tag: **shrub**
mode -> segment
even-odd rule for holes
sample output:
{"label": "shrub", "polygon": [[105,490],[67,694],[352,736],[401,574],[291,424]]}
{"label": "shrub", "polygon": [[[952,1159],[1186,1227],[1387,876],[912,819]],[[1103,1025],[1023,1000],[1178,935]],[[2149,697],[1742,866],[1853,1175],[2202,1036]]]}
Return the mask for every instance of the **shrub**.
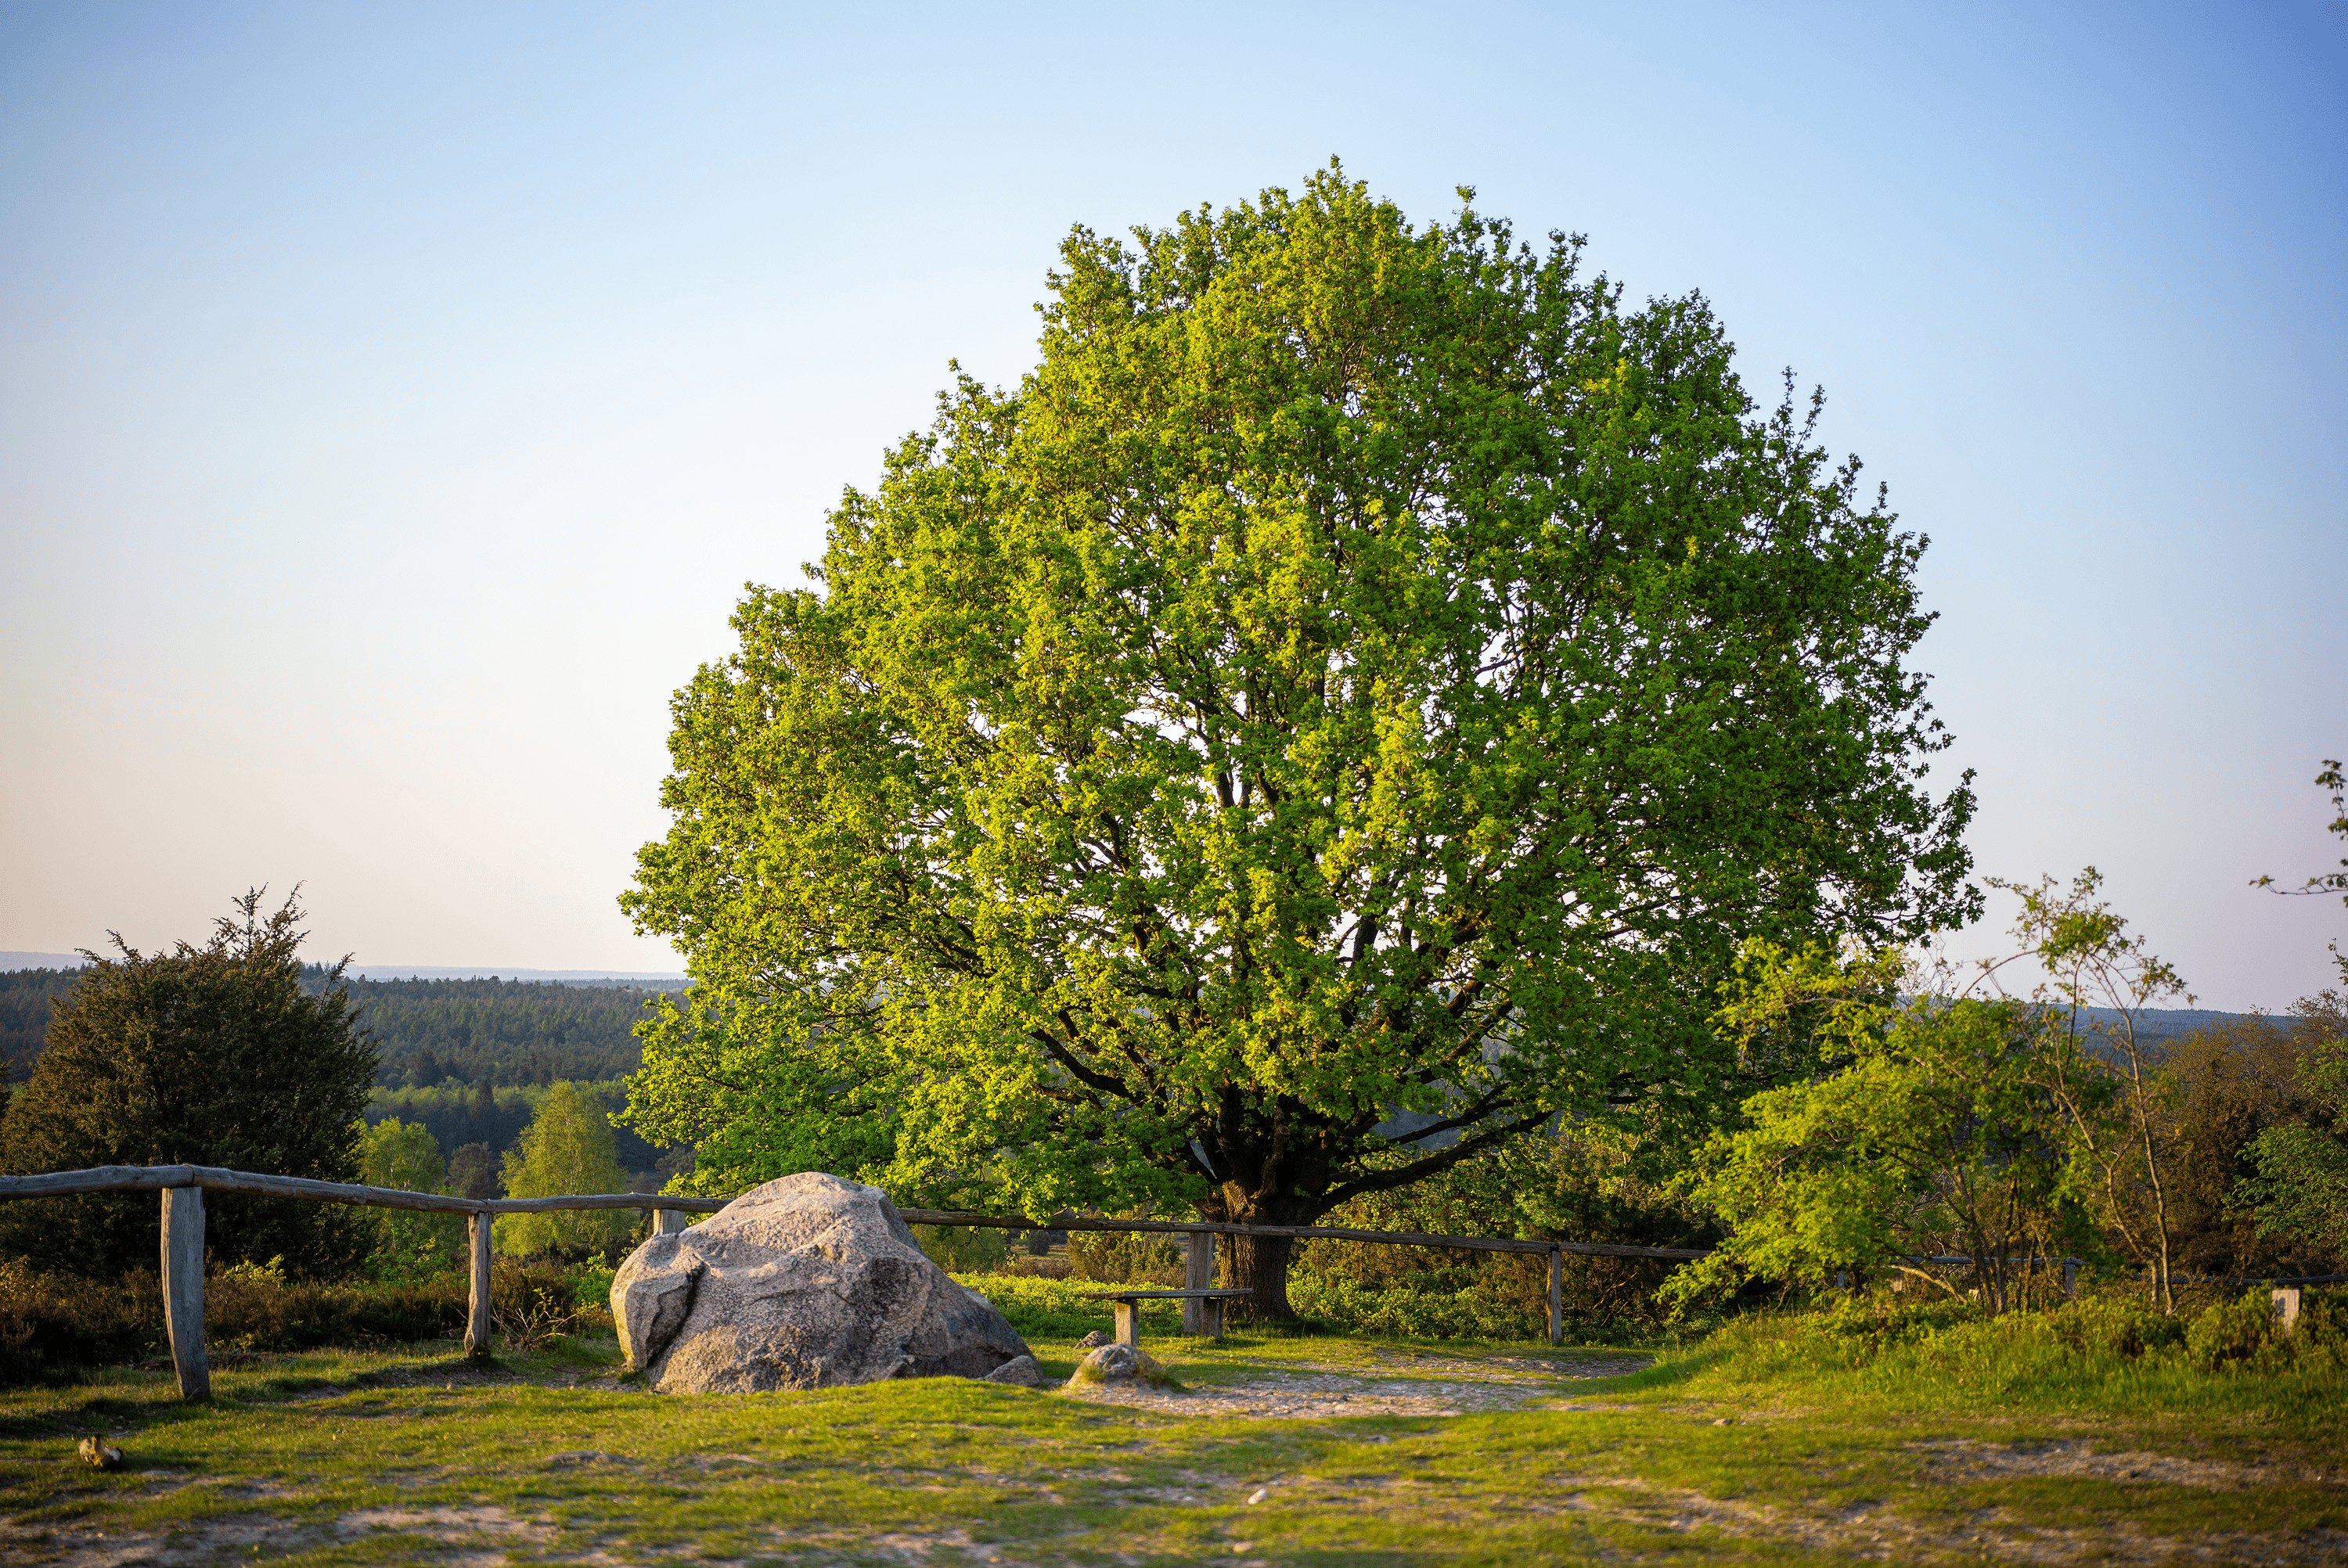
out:
{"label": "shrub", "polygon": [[2204,1370],[2215,1370],[2240,1362],[2271,1361],[2278,1337],[2271,1298],[2265,1289],[2254,1289],[2237,1298],[2217,1302],[2201,1312],[2190,1325],[2185,1336],[2186,1352],[2191,1363]]}
{"label": "shrub", "polygon": [[[118,959],[96,957],[70,994],[57,1000],[45,1053],[0,1123],[0,1171],[29,1173],[118,1163],[186,1163],[343,1182],[357,1175],[351,1128],[363,1111],[377,1059],[335,967],[317,990],[304,989],[297,903],[261,917],[257,890],[235,901],[237,918],[221,918],[209,943],[147,956],[122,945]],[[159,1205],[152,1193],[26,1200],[0,1205],[0,1253],[22,1254],[40,1266],[108,1281],[159,1256]],[[213,1194],[206,1198],[207,1245],[216,1259],[285,1257],[295,1273],[332,1277],[357,1263],[373,1239],[367,1217],[342,1206]]]}
{"label": "shrub", "polygon": [[2186,1324],[2177,1316],[2160,1312],[2133,1291],[2124,1297],[2090,1297],[2052,1310],[2046,1319],[2058,1341],[2074,1351],[2107,1353],[2133,1360],[2150,1351],[2173,1348],[2185,1340]]}
{"label": "shrub", "polygon": [[[1186,1278],[1186,1237],[1152,1233],[1079,1231],[1067,1232],[1072,1273],[1079,1279],[1097,1283],[1166,1286],[1181,1286]],[[1139,1219],[1155,1217],[1144,1209],[1112,1217]]]}

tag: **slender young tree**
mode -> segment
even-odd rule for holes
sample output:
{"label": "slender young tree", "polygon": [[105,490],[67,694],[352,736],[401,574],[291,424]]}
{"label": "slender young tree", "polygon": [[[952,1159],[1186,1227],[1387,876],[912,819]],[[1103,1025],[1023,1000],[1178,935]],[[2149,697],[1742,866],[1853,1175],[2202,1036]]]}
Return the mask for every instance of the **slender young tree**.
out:
{"label": "slender young tree", "polygon": [[[1527,246],[1474,208],[1422,230],[1331,167],[1303,188],[1116,240],[1077,229],[1050,282],[1038,368],[1010,394],[958,380],[931,427],[890,453],[878,489],[844,496],[812,590],[752,589],[735,618],[741,650],[677,694],[666,840],[645,846],[626,908],[688,956],[695,990],[650,1028],[631,1113],[654,1137],[703,1137],[702,1183],[776,1173],[759,1162],[822,1159],[913,1193],[983,1173],[1033,1216],[1070,1205],[1189,1207],[1220,1221],[1304,1224],[1354,1194],[1404,1186],[1550,1118],[1654,1096],[1691,1105],[1749,1088],[1704,1023],[1740,938],[1905,940],[1966,913],[1965,788],[1931,799],[1921,774],[1942,738],[1905,657],[1928,624],[1911,583],[1921,544],[1828,460],[1791,404],[1759,414],[1730,369],[1731,347],[1699,297],[1622,309],[1618,287],[1582,273],[1575,238]],[[1233,1250],[1262,1314],[1285,1316],[1286,1243],[1262,1238]],[[1379,1133],[1401,1108],[1433,1115],[1406,1139]]]}
{"label": "slender young tree", "polygon": [[[506,1153],[503,1170],[506,1196],[519,1198],[627,1192],[630,1179],[618,1162],[613,1128],[606,1112],[582,1086],[561,1080],[552,1084],[515,1148]],[[548,1251],[578,1253],[603,1248],[624,1239],[635,1223],[634,1210],[582,1210],[499,1214],[492,1226],[495,1243],[499,1251],[524,1255]]]}
{"label": "slender young tree", "polygon": [[2175,1156],[2167,1097],[2175,1091],[2142,1027],[2145,1009],[2166,998],[2192,999],[2174,968],[2150,952],[2146,938],[2127,933],[2127,922],[2098,897],[2101,873],[2088,866],[2064,890],[2048,876],[2034,886],[1986,877],[1990,885],[2017,896],[2023,907],[2013,934],[2024,944],[2015,954],[1980,962],[1981,984],[1997,989],[2001,969],[2025,959],[2040,965],[2047,979],[2032,992],[2034,1003],[2059,1015],[2064,1031],[2077,1049],[2046,1058],[2044,1081],[2069,1123],[2078,1155],[2094,1173],[2103,1220],[2149,1274],[2148,1295],[2167,1313],[2176,1310],[2170,1275],[2173,1232],[2168,1213],[2170,1164]]}

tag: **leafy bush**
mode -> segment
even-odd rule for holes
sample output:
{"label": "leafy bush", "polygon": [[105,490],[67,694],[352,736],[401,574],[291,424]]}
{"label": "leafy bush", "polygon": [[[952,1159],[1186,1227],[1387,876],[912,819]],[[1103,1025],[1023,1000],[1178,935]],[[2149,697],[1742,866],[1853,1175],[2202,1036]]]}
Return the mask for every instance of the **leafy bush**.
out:
{"label": "leafy bush", "polygon": [[[956,1280],[985,1295],[1022,1337],[1046,1343],[1074,1341],[1090,1331],[1107,1329],[1113,1318],[1109,1303],[1087,1298],[1086,1293],[1101,1288],[1103,1284],[1128,1284],[1137,1282],[1059,1279],[1027,1275],[956,1274]],[[1147,1333],[1164,1335],[1179,1333],[1179,1303],[1143,1303],[1142,1311]]]}
{"label": "leafy bush", "polygon": [[1291,1277],[1290,1300],[1302,1317],[1343,1332],[1375,1337],[1519,1341],[1546,1337],[1546,1300],[1533,1307],[1489,1287],[1489,1281],[1474,1281],[1449,1291],[1423,1285],[1406,1285],[1379,1288],[1329,1276],[1312,1275]]}
{"label": "leafy bush", "polygon": [[[1179,1286],[1185,1282],[1186,1237],[1149,1233],[1080,1231],[1069,1231],[1067,1247],[1074,1275],[1086,1282]],[[1144,1209],[1113,1217],[1139,1219],[1156,1217]]]}
{"label": "leafy bush", "polygon": [[[1327,1216],[1326,1225],[1411,1233],[1664,1245],[1703,1245],[1711,1238],[1667,1201],[1660,1174],[1647,1167],[1678,1142],[1669,1128],[1650,1128],[1648,1137],[1588,1123],[1510,1142],[1405,1189],[1360,1196]],[[1515,1339],[1546,1335],[1548,1265],[1544,1255],[1316,1239],[1298,1244],[1292,1263],[1291,1300],[1300,1313],[1323,1323],[1359,1332]],[[1563,1261],[1561,1303],[1565,1329],[1578,1339],[1605,1341],[1649,1331],[1661,1321],[1653,1293],[1673,1266],[1663,1261],[1570,1255]]]}
{"label": "leafy bush", "polygon": [[2075,1351],[2100,1353],[2135,1359],[2152,1350],[2174,1348],[2185,1340],[2187,1325],[2178,1316],[2160,1312],[2132,1291],[2127,1297],[2090,1297],[2051,1312],[2047,1319],[2057,1340]]}
{"label": "leafy bush", "polygon": [[952,1273],[989,1273],[999,1267],[1008,1256],[1009,1247],[1003,1230],[988,1227],[919,1225],[911,1227],[924,1253],[941,1267]]}
{"label": "leafy bush", "polygon": [[[301,909],[292,898],[273,916],[259,916],[259,891],[235,900],[236,917],[220,919],[208,944],[143,955],[124,946],[116,958],[96,957],[56,1007],[44,1055],[0,1122],[0,1172],[32,1173],[111,1164],[191,1163],[346,1182],[358,1173],[350,1126],[362,1114],[376,1060],[336,968],[306,989],[299,956]],[[0,1205],[0,1252],[103,1282],[158,1257],[160,1206],[152,1192],[22,1200]],[[205,1198],[207,1244],[216,1257],[255,1259],[283,1255],[298,1274],[333,1278],[363,1258],[374,1236],[368,1217],[342,1206],[213,1193]]]}
{"label": "leafy bush", "polygon": [[2275,1362],[2279,1334],[2271,1298],[2266,1289],[2254,1289],[2237,1298],[2217,1302],[2204,1310],[2191,1324],[2185,1336],[2186,1352],[2192,1364],[2203,1370],[2215,1371],[2236,1363],[2253,1363],[2262,1370]]}

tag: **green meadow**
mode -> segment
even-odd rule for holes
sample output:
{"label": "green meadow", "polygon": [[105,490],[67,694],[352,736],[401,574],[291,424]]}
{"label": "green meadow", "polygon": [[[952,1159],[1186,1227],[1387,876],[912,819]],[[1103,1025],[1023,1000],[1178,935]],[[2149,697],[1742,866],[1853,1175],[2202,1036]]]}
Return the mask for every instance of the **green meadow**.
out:
{"label": "green meadow", "polygon": [[[1632,1349],[1236,1333],[1220,1343],[1180,1337],[1168,1315],[1145,1322],[1145,1340],[1181,1387],[1088,1397],[942,1378],[775,1395],[663,1397],[626,1372],[608,1335],[561,1336],[474,1367],[447,1340],[374,1352],[223,1353],[209,1405],[180,1403],[168,1372],[126,1366],[0,1395],[0,1553],[15,1563],[668,1563],[897,1564],[1458,1564],[1562,1563],[2337,1562],[2348,1559],[2348,1487],[2341,1477],[2348,1380],[2331,1354],[2206,1370],[2178,1348],[2116,1346],[2077,1308],[1987,1324],[1843,1310],[1745,1317],[1708,1336]],[[993,1282],[1056,1384],[1075,1368],[1074,1337],[1107,1321],[1054,1282]],[[85,1434],[120,1447],[124,1467],[100,1473],[75,1457]]]}

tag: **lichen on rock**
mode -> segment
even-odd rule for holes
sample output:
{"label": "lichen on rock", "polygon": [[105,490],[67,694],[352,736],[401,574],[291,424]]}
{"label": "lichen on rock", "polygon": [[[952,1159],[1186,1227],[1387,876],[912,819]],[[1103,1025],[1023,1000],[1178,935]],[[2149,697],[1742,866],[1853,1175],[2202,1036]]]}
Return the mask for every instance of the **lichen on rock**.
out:
{"label": "lichen on rock", "polygon": [[755,1187],[705,1222],[650,1239],[624,1262],[612,1284],[611,1303],[628,1362],[663,1392],[747,1392],[860,1384],[894,1378],[949,1375],[985,1378],[1029,1354],[1028,1347],[986,1297],[953,1281],[922,1252],[889,1198],[881,1190],[819,1173],[803,1173]]}

